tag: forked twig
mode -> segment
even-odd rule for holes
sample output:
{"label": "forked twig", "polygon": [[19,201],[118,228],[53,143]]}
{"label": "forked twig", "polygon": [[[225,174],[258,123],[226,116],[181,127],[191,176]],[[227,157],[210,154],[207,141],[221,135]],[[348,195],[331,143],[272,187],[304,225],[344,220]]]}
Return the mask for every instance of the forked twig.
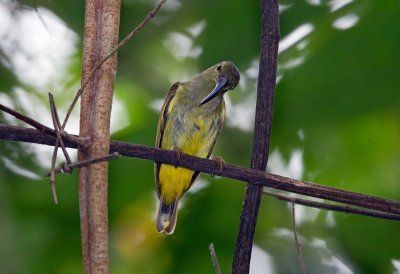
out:
{"label": "forked twig", "polygon": [[[63,131],[63,128],[61,127],[59,118],[55,104],[53,96],[51,93],[48,94],[49,98],[50,107],[54,129],[56,133],[57,137],[54,147],[51,165],[50,178],[50,184],[52,192],[53,199],[55,204],[59,203],[58,202],[58,201],[55,184],[56,183],[55,176],[56,172],[55,171],[55,166],[57,158],[58,148],[60,144],[65,158],[68,164],[71,164],[71,160],[66,149],[62,138],[60,134],[60,130]],[[73,172],[72,171],[71,169],[69,173]]]}
{"label": "forked twig", "polygon": [[209,248],[210,253],[212,260],[213,266],[216,274],[221,274],[221,272],[220,268],[216,254],[214,247],[214,244],[212,243],[210,243]]}
{"label": "forked twig", "polygon": [[60,146],[62,150],[66,160],[68,164],[71,164],[71,160],[66,149],[62,138],[60,133],[64,130],[61,126],[57,111],[54,100],[53,96],[50,92],[49,94],[49,98],[50,106],[54,128],[56,132],[57,136],[57,140],[55,146],[55,150]]}
{"label": "forked twig", "polygon": [[[78,168],[101,162],[108,161],[118,158],[122,156],[117,152],[114,152],[105,156],[92,159],[69,164],[65,163],[61,164],[58,168],[55,169],[55,174],[62,173],[70,173],[69,171],[73,169],[74,168]],[[50,172],[46,174],[46,177],[52,176],[51,172]]]}

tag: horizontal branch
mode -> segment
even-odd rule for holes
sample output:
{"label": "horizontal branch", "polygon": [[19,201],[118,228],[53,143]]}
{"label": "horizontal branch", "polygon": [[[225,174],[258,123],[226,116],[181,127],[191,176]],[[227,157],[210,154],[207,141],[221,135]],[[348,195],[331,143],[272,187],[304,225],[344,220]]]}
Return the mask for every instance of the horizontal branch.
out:
{"label": "horizontal branch", "polygon": [[[348,191],[285,177],[225,163],[223,170],[220,172],[220,166],[218,161],[196,157],[188,155],[180,155],[179,162],[177,160],[177,153],[173,151],[169,151],[147,146],[116,141],[112,141],[110,147],[110,153],[118,152],[120,155],[150,160],[158,162],[176,165],[205,173],[212,174],[258,185],[328,200],[357,206],[389,213],[400,215],[400,202],[393,200],[376,197]],[[0,139],[27,142],[53,146],[56,139],[43,133],[38,130],[0,124]],[[77,148],[77,144],[70,140],[65,142],[65,147]]]}

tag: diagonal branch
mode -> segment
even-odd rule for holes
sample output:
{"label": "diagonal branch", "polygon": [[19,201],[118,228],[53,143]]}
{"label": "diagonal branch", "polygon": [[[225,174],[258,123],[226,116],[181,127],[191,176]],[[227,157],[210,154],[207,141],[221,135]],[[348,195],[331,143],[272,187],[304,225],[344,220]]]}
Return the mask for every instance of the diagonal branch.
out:
{"label": "diagonal branch", "polygon": [[215,250],[214,245],[213,243],[210,243],[209,247],[209,251],[212,259],[212,263],[216,274],[221,274],[220,266],[218,260],[218,258],[217,258]]}
{"label": "diagonal branch", "polygon": [[[3,111],[28,124],[40,131],[50,136],[57,136],[57,134],[55,130],[46,126],[27,116],[19,112],[1,104],[0,105],[0,111]],[[79,136],[70,135],[65,132],[60,132],[60,133],[64,140],[71,142],[77,145],[82,147],[86,147],[88,142],[88,140],[84,138],[80,138]]]}
{"label": "diagonal branch", "polygon": [[[217,174],[222,177],[229,178],[260,186],[263,186],[304,195],[360,207],[395,214],[400,216],[400,201],[391,200],[344,190],[308,182],[285,177],[247,168],[225,163],[222,172],[218,161],[191,156],[182,154],[177,164],[176,152],[135,144],[117,141],[111,141],[110,146],[110,153],[118,152],[120,155],[148,160],[175,165],[210,174]],[[42,144],[53,146],[55,138],[47,135],[37,130],[0,124],[0,139]],[[77,148],[78,144],[68,140],[65,145],[70,148]]]}
{"label": "diagonal branch", "polygon": [[381,211],[366,209],[359,208],[347,205],[334,204],[315,201],[294,197],[289,196],[281,193],[275,192],[270,191],[265,188],[262,193],[276,198],[280,200],[288,202],[315,208],[322,209],[339,212],[354,214],[367,216],[385,219],[390,220],[395,220],[400,221],[400,215],[393,214],[381,212]]}

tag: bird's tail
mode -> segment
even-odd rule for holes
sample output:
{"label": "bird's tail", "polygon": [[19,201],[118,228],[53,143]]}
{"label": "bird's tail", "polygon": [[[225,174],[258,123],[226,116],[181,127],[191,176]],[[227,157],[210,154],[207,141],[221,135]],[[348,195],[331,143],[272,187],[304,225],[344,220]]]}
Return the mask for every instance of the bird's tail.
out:
{"label": "bird's tail", "polygon": [[157,217],[157,230],[159,233],[163,233],[169,235],[173,233],[175,229],[177,219],[178,199],[178,198],[170,204],[165,204],[161,198],[158,212]]}

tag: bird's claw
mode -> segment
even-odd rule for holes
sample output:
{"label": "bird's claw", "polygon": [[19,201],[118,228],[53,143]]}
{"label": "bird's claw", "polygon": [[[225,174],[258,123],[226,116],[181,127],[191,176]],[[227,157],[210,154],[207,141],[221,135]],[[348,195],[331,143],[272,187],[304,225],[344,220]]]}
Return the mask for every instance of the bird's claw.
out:
{"label": "bird's claw", "polygon": [[213,159],[218,162],[217,163],[217,164],[219,167],[219,172],[221,175],[224,169],[225,162],[222,157],[218,156],[217,156]]}
{"label": "bird's claw", "polygon": [[181,156],[184,155],[184,154],[181,149],[177,148],[174,149],[174,150],[176,153],[176,159],[175,168],[177,168],[179,164]]}

